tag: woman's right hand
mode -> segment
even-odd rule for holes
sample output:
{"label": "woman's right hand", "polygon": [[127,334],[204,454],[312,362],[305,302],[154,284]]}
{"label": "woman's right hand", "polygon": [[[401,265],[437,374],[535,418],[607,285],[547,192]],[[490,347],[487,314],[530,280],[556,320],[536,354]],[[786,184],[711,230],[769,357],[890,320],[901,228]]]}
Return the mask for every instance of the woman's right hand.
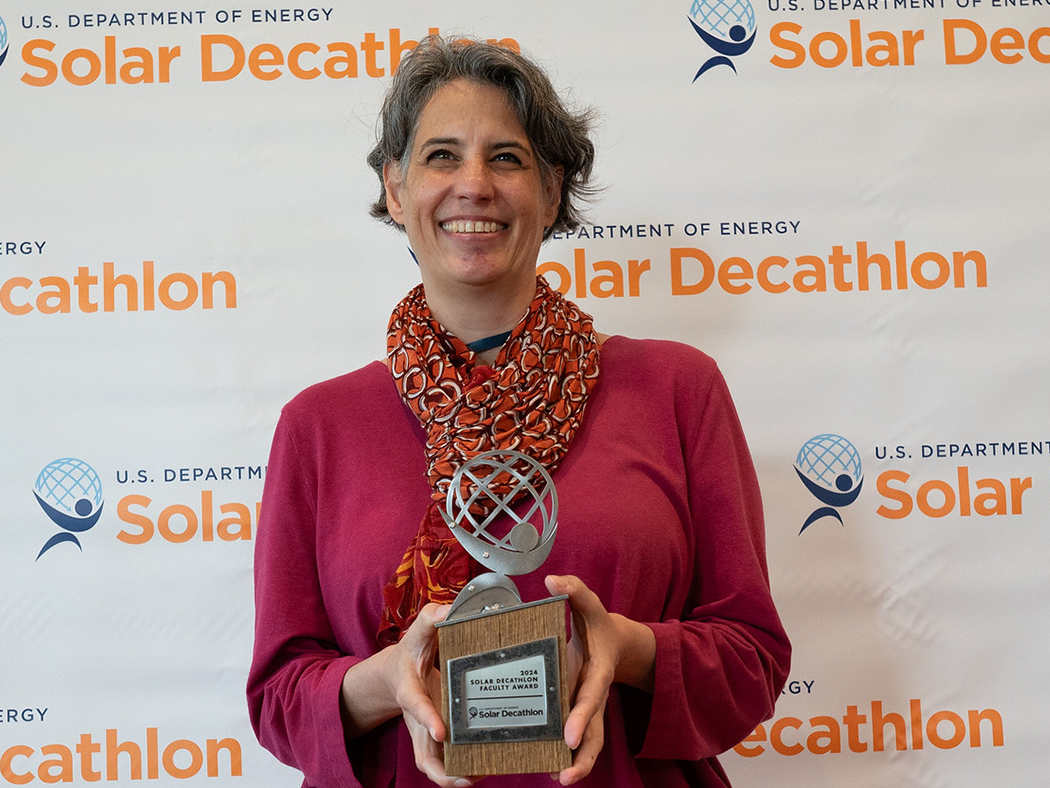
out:
{"label": "woman's right hand", "polygon": [[435,742],[443,741],[445,733],[443,721],[436,707],[434,691],[439,690],[438,673],[435,663],[437,652],[437,631],[435,625],[445,619],[449,607],[429,603],[421,610],[400,641],[392,647],[387,661],[386,678],[388,689],[408,725],[423,729]]}
{"label": "woman's right hand", "polygon": [[404,719],[413,744],[416,765],[431,781],[444,788],[465,788],[476,782],[470,778],[446,776],[444,768],[442,745],[447,732],[437,705],[440,699],[439,671],[436,665],[437,647],[437,624],[446,618],[449,607],[431,603],[423,608],[398,643],[359,663],[347,671],[342,681],[342,699],[347,718],[348,735],[359,735],[400,714]]}

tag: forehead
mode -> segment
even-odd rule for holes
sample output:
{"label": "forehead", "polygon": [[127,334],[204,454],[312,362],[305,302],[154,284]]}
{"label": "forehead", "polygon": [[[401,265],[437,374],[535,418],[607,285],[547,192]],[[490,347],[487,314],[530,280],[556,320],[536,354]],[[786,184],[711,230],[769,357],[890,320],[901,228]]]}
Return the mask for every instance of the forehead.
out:
{"label": "forehead", "polygon": [[479,134],[505,136],[507,141],[515,141],[528,145],[528,136],[521,124],[506,92],[497,86],[463,79],[457,79],[438,88],[420,112],[415,133],[415,146],[421,145],[434,138],[450,141],[465,141]]}

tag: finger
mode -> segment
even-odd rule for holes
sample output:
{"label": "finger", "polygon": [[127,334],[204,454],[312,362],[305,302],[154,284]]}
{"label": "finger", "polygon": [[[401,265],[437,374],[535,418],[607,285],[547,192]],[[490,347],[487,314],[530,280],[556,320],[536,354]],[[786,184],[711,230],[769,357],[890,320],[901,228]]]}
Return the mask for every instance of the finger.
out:
{"label": "finger", "polygon": [[440,700],[440,678],[436,670],[431,670],[426,676],[416,678],[413,684],[406,684],[406,704],[402,707],[404,715],[412,717],[425,726],[431,737],[438,742],[443,741],[446,735],[446,727],[438,707]]}
{"label": "finger", "polygon": [[610,666],[601,664],[598,660],[592,659],[587,664],[582,673],[574,704],[564,727],[566,743],[573,749],[579,746],[593,720],[602,716],[608,698],[609,688],[612,682],[612,671]]}
{"label": "finger", "polygon": [[547,575],[544,580],[546,587],[551,594],[565,594],[571,597],[584,591],[589,590],[583,582],[577,577],[573,575]]}
{"label": "finger", "polygon": [[587,729],[591,722],[597,715],[593,708],[584,708],[577,704],[569,715],[564,728],[564,739],[569,748],[574,750],[581,746]]}
{"label": "finger", "polygon": [[412,717],[425,727],[431,737],[437,741],[443,741],[445,734],[445,729],[441,716],[436,707],[428,680],[434,677],[434,657],[437,645],[435,624],[444,619],[450,607],[433,604],[428,604],[423,608],[398,645],[402,653],[402,676],[396,689],[397,701],[406,717]]}
{"label": "finger", "polygon": [[604,612],[604,607],[599,598],[584,582],[574,575],[550,575],[545,578],[545,584],[549,592],[553,594],[565,594],[569,596],[572,607],[578,612],[590,613],[599,611]]}
{"label": "finger", "polygon": [[422,727],[434,741],[443,741],[445,737],[445,726],[442,718],[429,694],[422,688],[412,688],[405,686],[398,701],[406,721],[410,719]]}
{"label": "finger", "polygon": [[475,782],[472,778],[450,776],[446,774],[443,759],[443,746],[433,739],[425,728],[406,720],[413,746],[416,766],[430,781],[443,788],[466,788]]}
{"label": "finger", "polygon": [[591,718],[581,744],[575,753],[572,766],[560,773],[557,778],[562,785],[570,785],[578,781],[590,773],[604,745],[604,717],[600,714]]}
{"label": "finger", "polygon": [[406,631],[400,642],[407,650],[417,656],[436,649],[436,641],[437,637],[436,624],[444,620],[451,606],[429,603],[420,610],[415,619]]}
{"label": "finger", "polygon": [[427,626],[433,626],[446,618],[451,608],[451,605],[443,605],[432,602],[425,605],[418,613],[416,621],[422,620]]}
{"label": "finger", "polygon": [[549,593],[553,595],[565,594],[569,593],[566,587],[566,578],[561,576],[549,575],[544,578],[545,585]]}
{"label": "finger", "polygon": [[[585,652],[587,648],[586,638],[579,637],[586,634],[589,619],[592,608],[592,600],[585,598],[589,595],[594,596],[579,579],[574,576],[560,576],[550,575],[545,578],[545,584],[549,592],[553,595],[564,594],[569,597],[571,636],[570,640],[575,640],[579,648]],[[593,602],[597,602],[599,609],[603,609],[600,602],[595,595]]]}

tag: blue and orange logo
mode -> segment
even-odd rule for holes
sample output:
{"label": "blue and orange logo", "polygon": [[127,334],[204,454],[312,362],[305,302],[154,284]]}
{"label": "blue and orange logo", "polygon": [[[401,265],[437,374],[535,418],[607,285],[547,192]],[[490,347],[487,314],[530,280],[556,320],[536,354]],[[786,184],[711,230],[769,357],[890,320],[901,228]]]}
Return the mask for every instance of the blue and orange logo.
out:
{"label": "blue and orange logo", "polygon": [[858,498],[863,482],[863,473],[859,453],[852,443],[841,436],[833,434],[820,434],[806,441],[798,452],[794,466],[797,474],[807,489],[823,505],[812,512],[800,529],[800,534],[817,521],[825,517],[831,517],[844,524],[838,509],[852,504]]}
{"label": "blue and orange logo", "polygon": [[689,20],[696,33],[715,54],[704,62],[693,78],[693,82],[709,70],[717,66],[724,65],[737,72],[732,59],[746,53],[754,43],[757,30],[755,11],[749,0],[693,0],[689,14]]}
{"label": "blue and orange logo", "polygon": [[9,35],[7,26],[2,16],[0,16],[0,65],[2,65],[7,55],[9,47]]}
{"label": "blue and orange logo", "polygon": [[38,553],[37,560],[50,549],[65,542],[71,542],[82,550],[77,534],[85,532],[92,528],[100,518],[104,502],[101,481],[96,471],[84,461],[74,458],[62,458],[49,463],[38,474],[33,490],[36,499],[47,516],[62,530],[51,537]]}

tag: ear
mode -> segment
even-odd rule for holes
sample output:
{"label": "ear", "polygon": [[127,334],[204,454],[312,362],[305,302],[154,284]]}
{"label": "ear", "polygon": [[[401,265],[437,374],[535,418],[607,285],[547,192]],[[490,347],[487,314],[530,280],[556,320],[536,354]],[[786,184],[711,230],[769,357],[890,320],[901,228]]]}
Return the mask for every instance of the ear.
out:
{"label": "ear", "polygon": [[400,225],[404,225],[404,211],[400,200],[401,180],[401,168],[398,162],[387,161],[383,169],[383,178],[388,211],[392,219]]}
{"label": "ear", "polygon": [[544,187],[547,209],[545,215],[545,226],[550,227],[554,222],[559,212],[561,197],[561,190],[564,174],[564,167],[558,164],[553,170],[550,177]]}

